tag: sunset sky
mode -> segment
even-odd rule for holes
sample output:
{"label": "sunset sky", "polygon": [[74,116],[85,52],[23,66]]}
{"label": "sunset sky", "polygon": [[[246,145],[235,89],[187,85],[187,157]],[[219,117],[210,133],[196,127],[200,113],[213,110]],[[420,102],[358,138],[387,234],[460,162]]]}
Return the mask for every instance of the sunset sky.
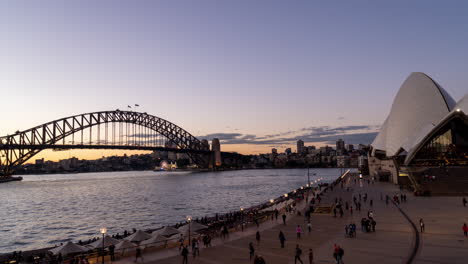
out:
{"label": "sunset sky", "polygon": [[[0,136],[70,115],[103,110],[124,109],[129,105],[140,104],[138,111],[147,112],[175,123],[199,138],[220,137],[223,151],[237,151],[245,154],[267,152],[273,147],[296,149],[294,142],[300,137],[309,145],[324,145],[343,137],[347,143],[370,143],[389,111],[393,99],[404,80],[412,72],[424,72],[437,81],[458,101],[468,90],[468,1],[242,1],[24,1],[18,0],[0,2],[0,84],[2,111],[0,115]],[[36,156],[56,159],[77,156],[89,158],[118,153],[109,151],[76,151],[56,152],[48,151]]]}

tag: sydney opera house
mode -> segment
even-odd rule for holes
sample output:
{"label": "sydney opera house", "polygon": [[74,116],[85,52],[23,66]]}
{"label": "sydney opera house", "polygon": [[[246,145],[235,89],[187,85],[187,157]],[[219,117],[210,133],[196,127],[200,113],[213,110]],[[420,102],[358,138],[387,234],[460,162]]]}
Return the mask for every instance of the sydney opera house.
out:
{"label": "sydney opera house", "polygon": [[424,73],[412,73],[403,83],[394,100],[389,114],[382,126],[379,133],[371,145],[369,161],[369,174],[381,180],[386,180],[410,188],[420,195],[445,195],[468,194],[468,93],[457,103],[439,84]]}

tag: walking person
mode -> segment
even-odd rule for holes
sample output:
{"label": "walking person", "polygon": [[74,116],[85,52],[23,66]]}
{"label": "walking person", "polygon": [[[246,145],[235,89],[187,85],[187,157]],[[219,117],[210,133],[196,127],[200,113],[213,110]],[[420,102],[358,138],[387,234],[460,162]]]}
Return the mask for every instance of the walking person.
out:
{"label": "walking person", "polygon": [[300,225],[297,225],[296,230],[297,235],[297,239],[300,239],[301,237],[302,230]]}
{"label": "walking person", "polygon": [[423,220],[421,217],[419,222],[420,224],[420,232],[423,233],[425,229],[425,225]]}
{"label": "walking person", "polygon": [[468,227],[466,223],[465,222],[462,228],[463,232],[464,232],[464,236],[467,237],[468,235]]}
{"label": "walking person", "polygon": [[283,225],[286,225],[286,214],[283,213],[282,217],[283,223]]}
{"label": "walking person", "polygon": [[197,239],[194,239],[194,242],[192,243],[193,257],[195,258],[197,255],[200,256],[199,245],[199,243]]}
{"label": "walking person", "polygon": [[344,254],[344,250],[339,246],[335,244],[334,247],[334,251],[333,255],[335,259],[337,264],[342,264],[344,263],[342,259],[343,259]]}
{"label": "walking person", "polygon": [[255,251],[255,249],[252,242],[250,242],[249,245],[249,260],[250,260],[254,257]]}
{"label": "walking person", "polygon": [[374,219],[371,219],[371,226],[372,232],[375,232],[376,222]]}
{"label": "walking person", "polygon": [[139,258],[140,258],[143,263],[144,260],[142,254],[141,248],[139,247],[137,247],[136,251],[136,255],[135,262],[137,262]]}
{"label": "walking person", "polygon": [[311,228],[311,224],[310,219],[307,224],[308,232],[311,233],[312,229]]}
{"label": "walking person", "polygon": [[281,248],[284,248],[284,244],[286,239],[284,234],[281,230],[280,232],[279,235],[280,245],[281,243]]}
{"label": "walking person", "polygon": [[297,264],[297,260],[298,261],[302,264],[303,264],[303,261],[301,259],[302,251],[299,247],[299,244],[296,245],[295,254],[295,264]]}
{"label": "walking person", "polygon": [[188,264],[188,256],[189,252],[186,246],[183,246],[181,254],[183,258],[183,260],[182,264]]}
{"label": "walking person", "polygon": [[467,199],[464,197],[463,196],[462,202],[464,207],[466,207],[467,203]]}
{"label": "walking person", "polygon": [[184,244],[184,238],[183,234],[181,234],[179,240],[178,239],[179,245],[179,250],[180,252],[183,248]]}
{"label": "walking person", "polygon": [[257,246],[259,246],[260,240],[260,234],[258,230],[256,233],[256,236]]}
{"label": "walking person", "polygon": [[111,261],[115,261],[115,245],[110,245],[109,248],[109,252],[111,260]]}
{"label": "walking person", "polygon": [[309,255],[308,253],[309,260],[309,264],[312,264],[313,262],[313,252],[312,248],[309,248]]}

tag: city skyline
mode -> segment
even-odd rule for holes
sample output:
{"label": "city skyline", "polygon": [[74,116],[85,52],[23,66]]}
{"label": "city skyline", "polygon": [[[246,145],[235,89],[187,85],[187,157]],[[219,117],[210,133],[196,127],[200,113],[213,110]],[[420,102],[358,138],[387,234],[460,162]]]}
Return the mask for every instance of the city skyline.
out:
{"label": "city skyline", "polygon": [[[442,3],[434,1],[394,2],[374,5],[367,2],[347,3],[316,3],[302,2],[290,4],[273,1],[218,3],[213,1],[191,2],[141,2],[137,4],[115,1],[61,3],[57,1],[17,1],[0,4],[0,27],[2,32],[0,80],[4,109],[9,109],[0,118],[0,136],[70,115],[103,110],[126,109],[127,105],[140,104],[136,111],[147,112],[175,123],[201,139],[221,138],[221,150],[248,154],[269,152],[272,147],[283,149],[294,146],[297,139],[303,138],[306,145],[323,145],[341,138],[354,144],[371,142],[390,109],[392,99],[410,72],[424,72],[431,76],[458,100],[467,90],[468,77],[464,71],[468,65],[468,47],[467,26],[463,18],[468,5],[462,2]],[[120,151],[73,151],[67,152],[43,151],[36,158],[56,159],[76,156],[87,158],[114,155]]]}

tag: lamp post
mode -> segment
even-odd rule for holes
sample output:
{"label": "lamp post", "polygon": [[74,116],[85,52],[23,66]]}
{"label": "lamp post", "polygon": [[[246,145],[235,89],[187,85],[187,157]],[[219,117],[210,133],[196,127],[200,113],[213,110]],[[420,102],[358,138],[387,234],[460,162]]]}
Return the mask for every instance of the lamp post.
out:
{"label": "lamp post", "polygon": [[187,216],[186,218],[188,223],[188,244],[190,247],[191,243],[191,233],[190,235],[191,231],[191,226],[190,226],[192,218],[191,216]]}
{"label": "lamp post", "polygon": [[107,231],[108,230],[104,227],[103,226],[100,230],[100,231],[102,234],[102,264],[104,264],[104,238],[105,234]]}
{"label": "lamp post", "polygon": [[244,208],[241,207],[240,209],[241,213],[241,227],[242,233],[244,231],[244,227],[243,214]]}

